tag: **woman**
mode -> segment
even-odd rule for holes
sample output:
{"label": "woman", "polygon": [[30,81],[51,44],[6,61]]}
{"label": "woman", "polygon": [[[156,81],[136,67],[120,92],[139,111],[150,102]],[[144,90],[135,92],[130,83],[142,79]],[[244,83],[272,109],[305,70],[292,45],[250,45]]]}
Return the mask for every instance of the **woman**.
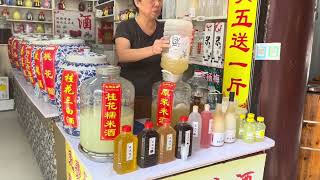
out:
{"label": "woman", "polygon": [[141,118],[150,117],[152,96],[152,84],[162,79],[160,63],[162,50],[169,46],[169,41],[163,38],[164,24],[157,21],[157,19],[161,12],[162,6],[162,0],[134,0],[133,4],[137,7],[138,15],[135,19],[131,19],[120,23],[117,28],[115,36],[116,53],[117,53],[119,59],[119,63],[122,68],[121,72],[121,76],[129,80],[134,84],[136,92],[135,107],[135,118]]}

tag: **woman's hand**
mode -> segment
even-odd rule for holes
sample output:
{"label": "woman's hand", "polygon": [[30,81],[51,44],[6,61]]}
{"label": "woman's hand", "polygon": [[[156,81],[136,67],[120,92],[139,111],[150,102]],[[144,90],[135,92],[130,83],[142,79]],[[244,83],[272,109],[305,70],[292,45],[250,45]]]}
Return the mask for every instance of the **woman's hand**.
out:
{"label": "woman's hand", "polygon": [[156,55],[161,54],[164,48],[168,48],[169,46],[169,42],[170,44],[169,40],[165,39],[167,38],[162,37],[161,39],[157,40],[156,39],[154,43],[151,47],[153,56],[154,55]]}

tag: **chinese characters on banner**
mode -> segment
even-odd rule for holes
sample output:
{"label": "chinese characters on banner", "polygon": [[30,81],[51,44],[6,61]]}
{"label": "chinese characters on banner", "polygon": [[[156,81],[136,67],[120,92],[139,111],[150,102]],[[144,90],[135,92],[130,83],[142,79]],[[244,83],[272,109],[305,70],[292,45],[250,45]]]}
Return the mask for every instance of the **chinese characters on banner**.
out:
{"label": "chinese characters on banner", "polygon": [[78,87],[78,76],[77,72],[69,70],[64,70],[62,74],[61,96],[62,102],[62,106],[63,118],[65,126],[68,126],[74,128],[78,128],[79,122],[78,124],[77,107],[77,99],[78,91],[77,93]]}
{"label": "chinese characters on banner", "polygon": [[172,115],[173,101],[174,96],[174,92],[176,85],[175,83],[169,82],[162,82],[160,85],[158,92],[158,96],[157,113],[157,126],[159,127],[163,125],[165,119],[171,119]]}
{"label": "chinese characters on banner", "polygon": [[20,66],[18,62],[19,58],[18,52],[19,46],[19,42],[16,38],[13,42],[13,49],[12,47],[13,55],[13,61],[17,69],[20,69]]}
{"label": "chinese characters on banner", "polygon": [[85,168],[79,160],[74,151],[70,146],[68,142],[67,141],[65,142],[66,146],[66,179],[69,180],[93,180],[93,179],[89,173],[87,172]]}
{"label": "chinese characters on banner", "polygon": [[57,10],[55,12],[55,34],[61,35],[68,34],[74,37],[80,38],[86,40],[94,40],[95,37],[94,34],[95,29],[94,14],[90,12],[65,11],[61,11]]}
{"label": "chinese characters on banner", "polygon": [[121,114],[121,103],[122,95],[121,84],[113,83],[104,83],[102,86],[102,99],[101,120],[100,139],[108,141],[109,140],[114,140],[120,132],[120,128],[121,124],[120,122]]}
{"label": "chinese characters on banner", "polygon": [[21,68],[24,76],[26,80],[27,78],[28,80],[28,77],[26,69],[26,49],[27,45],[26,42],[22,42],[20,53]]}
{"label": "chinese characters on banner", "polygon": [[35,52],[34,56],[35,66],[35,71],[37,79],[38,87],[42,90],[46,89],[45,88],[44,85],[44,81],[42,75],[41,61],[40,57],[41,59],[42,48],[38,48]]}
{"label": "chinese characters on banner", "polygon": [[228,94],[232,91],[236,93],[236,95],[239,106],[244,107],[248,107],[248,99],[250,84],[250,79],[251,69],[253,54],[254,36],[256,24],[257,6],[257,0],[229,0],[228,13],[226,42],[225,57],[224,69],[223,90],[224,95]]}
{"label": "chinese characters on banner", "polygon": [[54,101],[55,99],[55,77],[56,73],[55,68],[55,56],[57,49],[58,51],[58,46],[48,46],[48,47],[44,49],[42,56],[43,64],[43,74],[46,87],[46,91],[48,92],[48,96],[51,101]]}
{"label": "chinese characters on banner", "polygon": [[33,46],[28,45],[26,49],[26,54],[24,59],[25,61],[25,67],[28,78],[33,86],[34,84],[35,86],[35,82],[34,77],[32,71],[32,65],[31,60],[32,56]]}
{"label": "chinese characters on banner", "polygon": [[8,40],[8,56],[11,64],[13,64],[12,57],[12,48],[13,36],[11,36]]}

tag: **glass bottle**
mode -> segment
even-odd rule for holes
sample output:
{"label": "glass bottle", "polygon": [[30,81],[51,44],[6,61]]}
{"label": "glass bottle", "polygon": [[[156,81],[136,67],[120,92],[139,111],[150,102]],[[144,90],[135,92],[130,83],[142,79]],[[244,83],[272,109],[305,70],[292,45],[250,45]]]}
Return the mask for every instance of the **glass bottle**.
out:
{"label": "glass bottle", "polygon": [[156,130],[154,128],[153,130],[153,125],[151,121],[146,121],[145,125],[145,129],[141,132],[139,133],[138,138],[138,164],[141,168],[145,168],[153,166],[157,164],[158,160],[158,154],[159,136]]}
{"label": "glass bottle", "polygon": [[225,114],[225,142],[228,143],[234,143],[236,140],[236,127],[237,119],[235,109],[235,104],[234,100],[235,94],[234,92],[230,92],[229,99],[229,104],[227,110]]}
{"label": "glass bottle", "polygon": [[193,106],[193,112],[189,115],[189,119],[188,120],[191,125],[193,128],[193,132],[192,143],[193,141],[192,148],[193,148],[192,151],[194,152],[199,149],[200,149],[200,140],[202,128],[202,122],[200,113],[198,111],[198,106]]}
{"label": "glass bottle", "polygon": [[129,173],[135,171],[137,168],[137,145],[138,141],[137,137],[132,134],[130,125],[126,125],[122,127],[122,133],[115,139],[114,146],[114,152],[113,169],[117,172],[115,173],[122,174]]}
{"label": "glass bottle", "polygon": [[211,145],[214,146],[223,146],[224,142],[225,132],[225,128],[224,115],[222,111],[222,94],[218,94],[217,96],[217,100],[216,109],[214,113],[213,114],[213,120],[210,122],[211,126],[212,138]]}
{"label": "glass bottle", "polygon": [[246,118],[244,114],[241,114],[240,117],[240,123],[238,133],[238,137],[236,138],[241,139],[243,138],[244,128],[246,123],[246,119],[244,118]]}
{"label": "glass bottle", "polygon": [[169,119],[165,119],[164,122],[163,126],[160,127],[157,131],[159,135],[159,155],[158,160],[160,164],[166,163],[171,161],[175,160],[175,156],[176,138],[176,131],[170,126],[171,120]]}
{"label": "glass bottle", "polygon": [[188,117],[186,116],[182,116],[180,117],[180,121],[174,128],[175,130],[177,135],[176,138],[176,154],[175,152],[176,158],[180,159],[182,158],[181,153],[182,155],[182,145],[189,145],[188,156],[191,156],[192,152],[192,139],[193,129],[191,125],[189,124],[188,123]]}
{"label": "glass bottle", "polygon": [[258,116],[257,119],[256,127],[255,140],[257,142],[262,142],[264,141],[266,126],[264,122],[264,117],[260,116]]}
{"label": "glass bottle", "polygon": [[199,0],[198,3],[199,1],[198,10],[197,16],[200,16],[205,17],[206,15],[207,1],[208,0]]}
{"label": "glass bottle", "polygon": [[194,73],[193,77],[187,82],[191,87],[192,91],[191,101],[191,105],[190,109],[192,110],[193,105],[197,105],[199,108],[199,113],[201,113],[204,109],[204,104],[207,102],[208,98],[208,83],[206,79],[201,75],[203,75],[202,71],[196,70]]}
{"label": "glass bottle", "polygon": [[202,125],[201,132],[200,147],[203,148],[209,148],[211,143],[212,135],[209,128],[209,124],[212,120],[212,113],[210,111],[210,105],[208,104],[205,105],[205,110],[201,113]]}
{"label": "glass bottle", "polygon": [[[133,126],[134,112],[134,98],[135,92],[134,87],[131,82],[121,77],[120,76],[120,67],[108,65],[110,66],[103,66],[96,69],[96,76],[84,81],[80,89],[80,145],[89,157],[95,157],[94,154],[98,154],[99,158],[103,156],[108,157],[112,160],[113,151],[114,146],[113,142],[123,125],[129,125]],[[114,133],[110,130],[110,137],[106,138],[105,137],[104,131],[109,131],[106,127],[101,125],[106,122],[106,118],[112,118],[114,117],[119,117],[119,119],[115,121],[111,121],[111,127],[116,126],[116,132]],[[113,89],[119,93],[121,97],[113,96],[117,93],[111,91],[112,89],[106,89],[110,85],[111,87],[120,85],[120,89]],[[115,103],[120,103],[119,107],[113,107]],[[116,108],[120,111],[115,113],[112,110]],[[109,99],[111,104],[105,101]],[[109,112],[107,108],[110,108]]]}
{"label": "glass bottle", "polygon": [[244,127],[243,141],[250,144],[254,143],[255,139],[255,130],[256,132],[255,122],[253,118],[249,117],[248,116],[247,122]]}
{"label": "glass bottle", "polygon": [[163,19],[172,19],[176,18],[176,0],[163,0],[162,16]]}
{"label": "glass bottle", "polygon": [[[158,109],[158,105],[160,105],[164,103],[168,103],[171,107],[170,107],[165,111],[171,112],[171,116],[166,118],[172,119],[171,120],[171,126],[174,127],[177,123],[179,119],[180,116],[188,116],[190,112],[190,105],[191,89],[190,85],[186,83],[181,80],[182,76],[183,75],[175,75],[170,73],[170,72],[163,70],[163,81],[155,83],[153,86],[152,91],[153,100],[152,101],[152,120],[157,126],[157,127],[161,126],[159,115],[159,110],[160,112],[162,108]],[[173,91],[173,99],[171,103],[169,102],[171,101],[165,102],[161,102],[161,93],[163,92],[159,92],[160,87],[163,82],[168,83],[175,84],[175,87]],[[160,97],[160,101],[158,101],[159,99]],[[171,105],[172,102],[172,107]]]}

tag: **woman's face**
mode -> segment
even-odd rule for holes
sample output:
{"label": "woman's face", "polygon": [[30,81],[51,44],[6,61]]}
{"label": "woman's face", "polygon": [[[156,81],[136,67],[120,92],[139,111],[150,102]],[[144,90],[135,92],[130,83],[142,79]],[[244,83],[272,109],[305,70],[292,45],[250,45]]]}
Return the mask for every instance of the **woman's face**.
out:
{"label": "woman's face", "polygon": [[161,12],[163,1],[164,0],[135,0],[136,6],[138,7],[139,11],[139,13],[144,15],[153,19],[157,19],[159,16]]}

